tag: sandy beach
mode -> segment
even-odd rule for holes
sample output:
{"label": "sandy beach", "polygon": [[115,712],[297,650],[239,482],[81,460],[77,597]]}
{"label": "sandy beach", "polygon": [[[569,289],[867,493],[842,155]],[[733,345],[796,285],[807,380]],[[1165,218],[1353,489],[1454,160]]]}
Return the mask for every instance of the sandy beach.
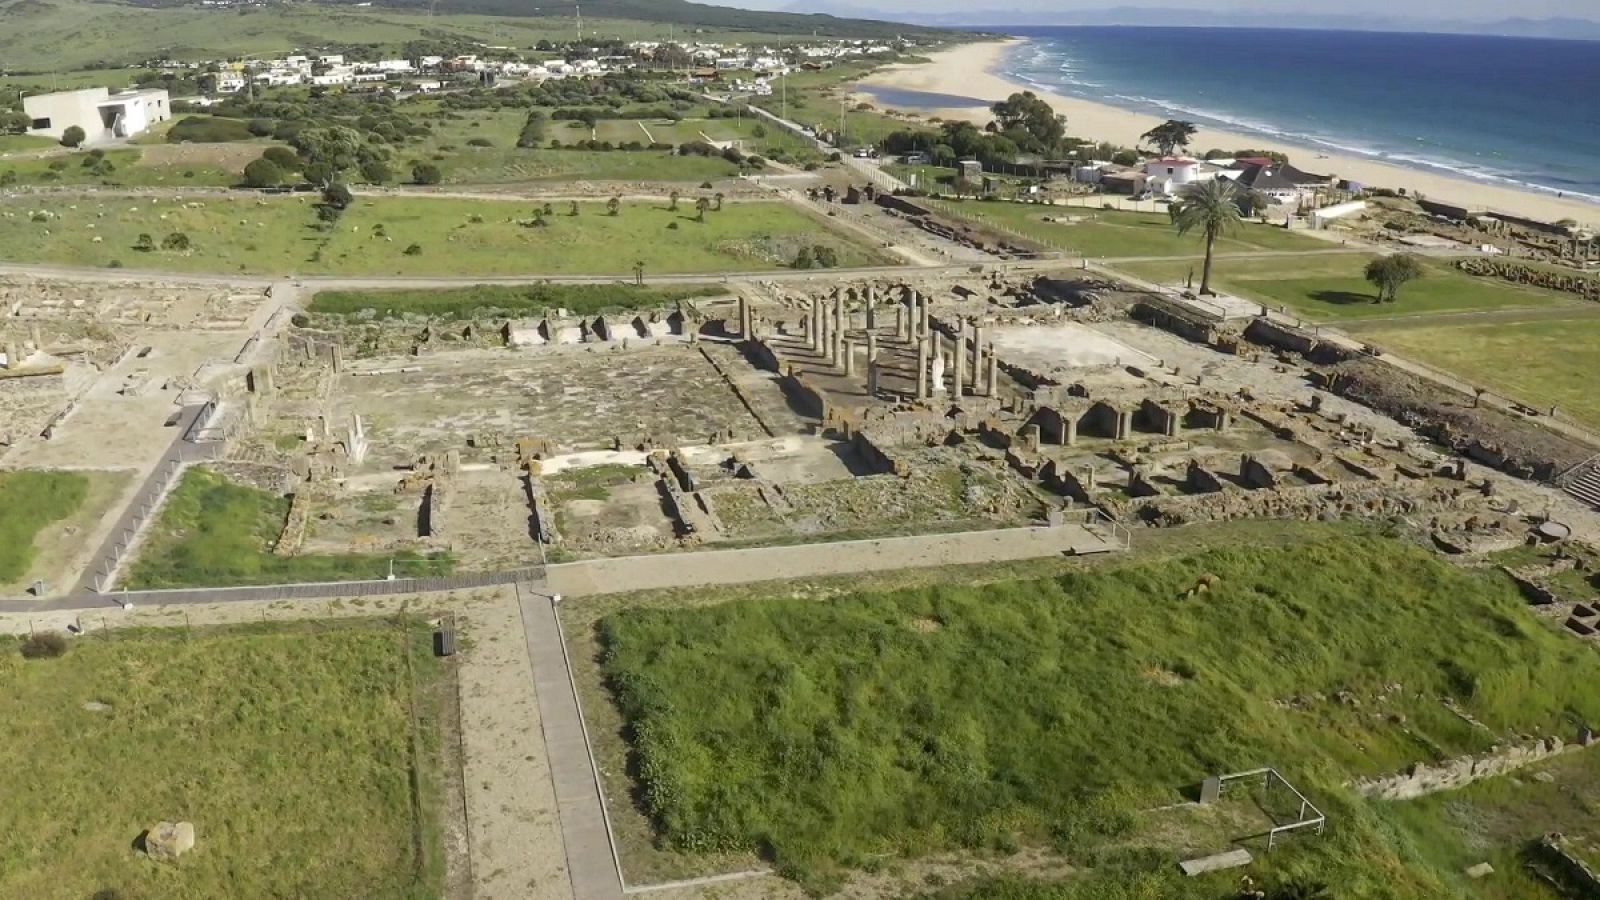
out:
{"label": "sandy beach", "polygon": [[[996,75],[1006,55],[1020,40],[963,45],[933,54],[927,64],[889,66],[865,79],[865,84],[978,99],[990,104],[1023,89],[1035,91],[1066,117],[1069,135],[1128,146],[1138,145],[1140,135],[1162,121],[1155,117],[1049,92]],[[1285,152],[1295,166],[1309,172],[1326,173],[1374,187],[1404,188],[1428,198],[1478,208],[1492,209],[1549,221],[1569,218],[1587,225],[1600,225],[1600,206],[1544,194],[1503,187],[1398,166],[1355,156],[1327,155],[1308,148],[1210,128],[1199,129],[1189,150],[1252,148]],[[895,107],[905,112],[985,123],[991,119],[986,106],[916,108],[901,104]]]}

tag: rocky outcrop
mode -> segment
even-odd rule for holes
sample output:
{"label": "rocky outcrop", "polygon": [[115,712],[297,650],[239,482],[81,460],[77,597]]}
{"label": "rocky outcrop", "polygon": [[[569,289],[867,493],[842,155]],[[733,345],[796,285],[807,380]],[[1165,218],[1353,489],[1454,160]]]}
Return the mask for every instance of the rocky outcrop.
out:
{"label": "rocky outcrop", "polygon": [[160,822],[145,833],[143,841],[144,850],[151,859],[162,860],[174,860],[183,854],[193,849],[195,842],[195,830],[193,824],[188,822]]}

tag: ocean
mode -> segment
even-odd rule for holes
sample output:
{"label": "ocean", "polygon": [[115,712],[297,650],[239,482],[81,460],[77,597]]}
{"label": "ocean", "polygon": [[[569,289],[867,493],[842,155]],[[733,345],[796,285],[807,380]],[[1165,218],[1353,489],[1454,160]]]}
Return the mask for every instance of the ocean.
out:
{"label": "ocean", "polygon": [[[1270,138],[1320,152],[1363,156],[1411,167],[1600,203],[1600,42],[1426,34],[1260,29],[1101,27],[1005,28],[1032,41],[1011,53],[1002,74],[1049,91],[1137,111]],[[1293,160],[1302,170],[1317,171],[1314,155]],[[1212,148],[1190,147],[1192,154]]]}

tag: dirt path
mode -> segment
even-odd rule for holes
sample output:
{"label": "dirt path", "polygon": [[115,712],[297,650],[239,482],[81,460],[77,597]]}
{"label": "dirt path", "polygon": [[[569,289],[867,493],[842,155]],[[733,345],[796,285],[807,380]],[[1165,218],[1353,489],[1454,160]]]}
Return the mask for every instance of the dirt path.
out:
{"label": "dirt path", "polygon": [[564,900],[572,896],[538,698],[530,673],[531,665],[514,591],[496,591],[494,601],[471,611],[460,619],[464,648],[459,676],[461,696],[461,725],[465,746],[464,775],[475,899]]}
{"label": "dirt path", "polygon": [[579,596],[697,585],[728,584],[918,567],[1030,559],[1069,553],[1103,552],[1119,548],[1081,525],[1067,525],[1056,527],[1031,527],[760,548],[717,550],[591,560],[548,566],[546,575],[551,589],[565,595]]}

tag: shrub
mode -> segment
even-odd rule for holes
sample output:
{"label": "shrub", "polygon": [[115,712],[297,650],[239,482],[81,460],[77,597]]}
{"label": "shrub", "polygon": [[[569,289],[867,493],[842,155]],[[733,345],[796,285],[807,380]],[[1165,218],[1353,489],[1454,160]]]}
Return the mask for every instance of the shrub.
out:
{"label": "shrub", "polygon": [[133,246],[133,249],[144,252],[149,252],[155,250],[155,243],[153,237],[147,233],[141,233],[137,237]]}
{"label": "shrub", "polygon": [[494,145],[489,139],[481,137],[474,137],[467,140],[467,145],[473,147],[486,148]]}
{"label": "shrub", "polygon": [[422,252],[422,247],[417,243],[412,243],[404,249],[403,254],[409,256],[419,256]]}
{"label": "shrub", "polygon": [[163,250],[181,252],[191,250],[192,244],[188,236],[182,232],[174,232],[163,238],[161,246]]}
{"label": "shrub", "polygon": [[325,205],[342,211],[353,202],[353,195],[345,184],[339,182],[335,182],[328,185],[322,192],[322,200]]}
{"label": "shrub", "polygon": [[284,172],[298,171],[301,165],[301,160],[293,150],[287,147],[277,146],[272,146],[263,151],[262,158],[271,162]]}
{"label": "shrub", "polygon": [[87,136],[83,128],[75,125],[66,128],[59,142],[64,146],[71,147],[77,147],[81,145]]}
{"label": "shrub", "polygon": [[58,658],[65,654],[68,648],[67,638],[62,634],[54,631],[32,633],[23,641],[21,647],[21,654],[28,659],[43,659]]}
{"label": "shrub", "polygon": [[273,120],[266,118],[254,118],[247,124],[247,130],[253,135],[260,137],[265,137],[274,134],[276,128],[276,124]]}
{"label": "shrub", "polygon": [[254,160],[245,166],[243,173],[243,181],[245,186],[253,188],[264,188],[276,186],[282,182],[283,176],[282,172],[276,164],[265,157]]}
{"label": "shrub", "polygon": [[194,142],[206,143],[248,141],[255,137],[248,124],[240,120],[213,116],[192,116],[179,121],[168,131],[166,140],[170,143]]}
{"label": "shrub", "polygon": [[363,180],[371,184],[383,184],[393,179],[393,172],[383,159],[371,158],[361,164],[360,170]]}

